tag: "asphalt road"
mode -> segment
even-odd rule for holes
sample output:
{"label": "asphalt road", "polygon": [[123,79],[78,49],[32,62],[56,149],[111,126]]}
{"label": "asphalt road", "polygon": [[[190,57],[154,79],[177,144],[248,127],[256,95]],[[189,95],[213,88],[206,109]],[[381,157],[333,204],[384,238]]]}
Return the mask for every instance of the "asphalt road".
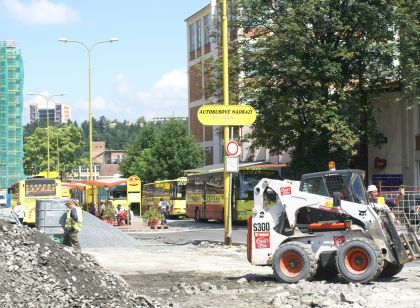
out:
{"label": "asphalt road", "polygon": [[[142,232],[130,233],[131,236],[137,239],[143,240],[154,239],[158,239],[161,241],[171,243],[187,243],[197,241],[224,242],[224,226],[222,222],[196,222],[192,219],[184,219],[172,220],[168,219],[168,230],[157,230]],[[232,242],[235,244],[246,244],[246,223],[238,224],[234,223],[232,230]]]}

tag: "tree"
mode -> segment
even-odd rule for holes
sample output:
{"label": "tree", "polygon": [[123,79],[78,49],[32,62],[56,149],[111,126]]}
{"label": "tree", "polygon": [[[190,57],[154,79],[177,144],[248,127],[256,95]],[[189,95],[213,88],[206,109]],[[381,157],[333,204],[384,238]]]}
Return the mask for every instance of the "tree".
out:
{"label": "tree", "polygon": [[[60,171],[60,174],[67,174],[74,168],[80,165],[87,165],[88,159],[82,155],[82,141],[81,130],[72,124],[70,125],[65,125],[59,128],[50,126],[49,128],[50,146],[50,171]],[[25,153],[23,162],[26,175],[37,174],[41,171],[47,170],[47,139],[46,128],[37,128],[34,133],[26,138],[24,146],[24,151]]]}
{"label": "tree", "polygon": [[200,166],[202,159],[200,150],[192,138],[188,135],[185,121],[169,120],[161,125],[147,124],[141,134],[135,139],[134,144],[126,149],[127,154],[119,168],[126,177],[136,173],[145,182],[152,182],[158,179],[173,179],[183,175],[183,170],[194,168]]}
{"label": "tree", "polygon": [[398,72],[393,63],[397,56],[394,27],[396,0],[386,1],[349,0],[305,1],[286,0],[278,1],[263,1],[241,0],[239,25],[245,32],[241,49],[243,81],[243,101],[252,104],[258,111],[258,116],[253,128],[254,147],[263,146],[275,153],[289,151],[292,158],[292,167],[299,173],[324,169],[328,160],[335,160],[339,167],[348,167],[352,157],[359,153],[356,144],[375,143],[377,134],[372,107],[372,99],[387,83],[398,79]]}

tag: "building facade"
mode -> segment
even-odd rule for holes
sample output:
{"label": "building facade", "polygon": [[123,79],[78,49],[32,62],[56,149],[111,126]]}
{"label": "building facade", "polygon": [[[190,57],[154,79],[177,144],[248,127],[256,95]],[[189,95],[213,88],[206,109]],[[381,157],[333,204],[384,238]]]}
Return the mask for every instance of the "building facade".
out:
{"label": "building facade", "polygon": [[67,123],[71,118],[71,106],[65,104],[57,103],[52,107],[46,108],[42,107],[38,104],[29,104],[29,123],[34,124],[32,123],[39,122],[46,122],[48,113],[48,117],[49,123],[55,123],[61,125]]}
{"label": "building facade", "polygon": [[22,122],[23,100],[23,91],[24,71],[21,52],[13,41],[0,41],[0,189],[5,189],[9,187],[14,183],[20,180],[24,179],[23,162],[23,129]]}
{"label": "building facade", "polygon": [[[113,150],[111,149],[107,150],[105,142],[101,141],[95,141],[92,143],[93,165],[93,170],[92,175],[94,179],[106,178],[119,176],[119,165],[122,161],[125,155],[125,150]],[[72,175],[68,178],[72,179],[85,180],[89,179],[90,175],[89,167],[80,166],[72,170]]]}
{"label": "building facade", "polygon": [[[217,164],[223,162],[224,152],[223,127],[215,126],[204,126],[198,121],[197,112],[201,105],[218,103],[215,98],[206,96],[208,81],[206,71],[208,64],[214,60],[219,54],[221,34],[217,26],[220,19],[217,0],[209,0],[209,4],[185,20],[187,25],[188,45],[187,62],[188,60],[188,107],[189,131],[201,148],[202,148],[204,161],[206,165]],[[240,142],[241,150],[240,160],[244,162],[261,161],[267,161],[285,166],[291,161],[289,155],[271,155],[267,149],[263,148],[259,148],[254,151],[250,150],[251,143],[247,142]],[[233,136],[237,140],[242,140],[250,131],[250,127],[246,126],[235,130]],[[229,41],[237,39],[237,29],[230,29],[228,36]]]}

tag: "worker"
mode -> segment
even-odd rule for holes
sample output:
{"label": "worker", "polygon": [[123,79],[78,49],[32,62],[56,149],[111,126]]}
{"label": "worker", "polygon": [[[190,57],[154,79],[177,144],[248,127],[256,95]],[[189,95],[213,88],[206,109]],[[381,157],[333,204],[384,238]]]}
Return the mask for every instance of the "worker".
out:
{"label": "worker", "polygon": [[373,204],[386,205],[391,208],[394,207],[399,204],[400,201],[402,196],[404,196],[404,190],[405,189],[401,188],[396,198],[379,197],[378,190],[376,186],[377,185],[369,185],[367,189],[368,196],[369,200],[369,202],[373,203]]}
{"label": "worker", "polygon": [[17,203],[13,209],[14,212],[18,218],[21,224],[23,223],[24,217],[25,212],[23,207],[22,206],[21,201],[17,201]]}
{"label": "worker", "polygon": [[82,225],[83,216],[81,208],[77,206],[76,202],[74,200],[70,200],[65,203],[68,209],[63,238],[63,244],[67,246],[73,246],[76,248],[80,249],[80,246],[78,238],[78,233],[81,231]]}

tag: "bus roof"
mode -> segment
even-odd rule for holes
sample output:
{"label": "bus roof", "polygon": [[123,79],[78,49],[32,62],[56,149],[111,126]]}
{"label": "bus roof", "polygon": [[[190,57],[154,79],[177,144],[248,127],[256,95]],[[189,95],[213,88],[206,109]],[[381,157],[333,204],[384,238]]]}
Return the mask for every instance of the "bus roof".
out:
{"label": "bus roof", "polygon": [[[239,166],[241,170],[252,169],[280,169],[281,167],[285,167],[288,165],[284,164],[275,164],[263,161],[264,162],[244,162],[239,164]],[[189,175],[198,174],[208,173],[223,172],[224,170],[224,164],[215,164],[213,165],[208,165],[200,168],[185,170],[184,172]]]}

